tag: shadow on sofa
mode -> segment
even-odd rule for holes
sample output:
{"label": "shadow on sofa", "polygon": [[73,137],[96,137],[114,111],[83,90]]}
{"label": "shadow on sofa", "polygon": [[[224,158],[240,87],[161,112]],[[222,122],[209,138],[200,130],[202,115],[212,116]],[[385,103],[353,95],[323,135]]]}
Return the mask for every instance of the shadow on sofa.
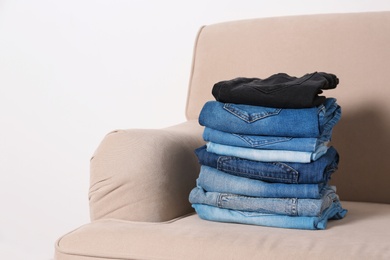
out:
{"label": "shadow on sofa", "polygon": [[388,194],[390,179],[390,168],[389,164],[390,156],[390,126],[386,124],[386,119],[389,115],[384,112],[378,105],[364,105],[356,111],[344,111],[346,112],[334,129],[332,144],[338,151],[340,155],[339,169],[332,177],[331,183],[336,185],[339,196],[343,200],[386,203],[388,200]]}

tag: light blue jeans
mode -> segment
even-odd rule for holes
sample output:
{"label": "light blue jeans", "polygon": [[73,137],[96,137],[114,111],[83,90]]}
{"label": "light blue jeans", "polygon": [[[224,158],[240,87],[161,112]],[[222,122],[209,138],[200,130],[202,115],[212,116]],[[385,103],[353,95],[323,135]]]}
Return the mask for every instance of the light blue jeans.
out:
{"label": "light blue jeans", "polygon": [[216,101],[207,101],[200,112],[199,121],[200,125],[224,132],[248,135],[260,135],[273,136],[292,137],[315,138],[320,137],[330,141],[333,127],[339,120],[341,116],[341,109],[334,98],[327,98],[323,104],[317,107],[297,109],[284,109],[245,105],[239,104],[223,103]]}
{"label": "light blue jeans", "polygon": [[208,127],[205,127],[203,134],[203,138],[206,142],[210,142],[225,145],[242,147],[258,149],[275,150],[284,150],[295,151],[312,152],[316,151],[320,146],[326,146],[330,140],[323,140],[323,138],[299,138],[276,136],[249,135],[245,135],[225,132],[216,130]]}
{"label": "light blue jeans", "polygon": [[295,184],[273,183],[269,183],[259,180],[236,176],[222,172],[214,168],[202,165],[197,182],[197,186],[202,188],[207,191],[225,193],[230,193],[247,196],[275,198],[309,198],[318,199],[322,197],[320,192],[325,185],[323,184]]}
{"label": "light blue jeans", "polygon": [[192,204],[192,206],[198,214],[200,218],[207,220],[221,222],[236,223],[258,225],[262,226],[297,229],[320,230],[326,229],[327,224],[329,219],[335,219],[333,220],[341,219],[347,214],[347,210],[343,209],[339,201],[334,201],[330,207],[324,211],[322,215],[317,217],[293,216],[270,214],[224,209],[202,204]]}
{"label": "light blue jeans", "polygon": [[338,200],[338,197],[335,192],[335,187],[326,186],[321,190],[321,199],[308,199],[286,198],[271,198],[251,197],[227,193],[211,192],[207,192],[200,187],[195,187],[190,193],[189,198],[190,204],[203,204],[220,208],[268,214],[273,214],[295,216],[311,216],[309,217],[321,216],[324,211],[325,210],[330,207],[333,202]]}
{"label": "light blue jeans", "polygon": [[266,162],[290,162],[305,163],[309,163],[318,159],[327,152],[328,148],[327,146],[319,146],[315,152],[292,151],[282,150],[268,150],[248,148],[241,147],[231,146],[208,142],[207,145],[207,151],[213,153],[221,155],[237,157],[250,160]]}

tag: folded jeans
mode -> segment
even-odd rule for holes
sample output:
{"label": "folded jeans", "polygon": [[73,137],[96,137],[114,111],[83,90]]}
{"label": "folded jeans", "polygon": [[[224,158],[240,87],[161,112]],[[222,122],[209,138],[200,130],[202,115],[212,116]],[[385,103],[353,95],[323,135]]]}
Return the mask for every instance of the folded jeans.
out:
{"label": "folded jeans", "polygon": [[267,150],[250,148],[230,146],[209,142],[207,144],[207,151],[218,154],[228,156],[233,156],[241,158],[246,159],[257,161],[268,162],[286,162],[309,163],[315,161],[325,154],[328,149],[328,146],[319,146],[316,151],[312,152],[293,151],[281,150]]}
{"label": "folded jeans", "polygon": [[264,214],[260,213],[225,209],[202,204],[192,204],[192,206],[195,210],[200,218],[212,221],[232,223],[249,224],[262,226],[297,229],[318,230],[324,230],[327,226],[328,220],[336,220],[344,218],[348,210],[342,208],[340,202],[336,199],[329,208],[324,211],[322,215],[317,217],[295,216],[291,216],[271,214]]}
{"label": "folded jeans", "polygon": [[295,184],[273,183],[264,182],[264,181],[240,177],[225,173],[214,168],[202,165],[200,171],[197,181],[197,186],[202,188],[207,191],[225,193],[230,193],[247,196],[260,197],[281,198],[279,197],[288,198],[308,198],[319,199],[321,196],[321,191],[325,184]]}
{"label": "folded jeans", "polygon": [[268,214],[272,214],[294,216],[308,216],[310,217],[321,216],[326,209],[330,207],[334,200],[338,200],[338,196],[335,192],[335,187],[327,186],[321,190],[321,198],[317,199],[280,198],[273,198],[251,197],[229,193],[209,192],[200,187],[193,188],[189,196],[189,202],[192,204],[203,204],[220,208]]}
{"label": "folded jeans", "polygon": [[331,138],[333,127],[339,120],[341,116],[341,109],[334,98],[327,98],[324,103],[317,107],[297,109],[285,109],[245,105],[239,104],[223,103],[216,101],[209,101],[204,104],[199,116],[199,121],[200,125],[221,131],[238,134],[292,137],[315,138],[321,137],[327,140]]}
{"label": "folded jeans", "polygon": [[225,132],[217,130],[207,127],[204,128],[203,135],[203,139],[207,142],[211,142],[226,145],[258,149],[277,150],[286,150],[295,151],[312,152],[316,151],[320,146],[326,146],[330,140],[325,140],[321,137],[317,138],[297,138],[291,137],[273,136],[251,135],[245,135]]}
{"label": "folded jeans", "polygon": [[260,180],[267,182],[298,184],[312,184],[327,183],[331,176],[338,169],[339,156],[338,152],[331,146],[326,153],[317,160],[310,163],[266,162],[254,161],[232,156],[226,156],[213,153],[207,151],[206,146],[202,146],[195,150],[196,155],[200,164],[214,168],[218,170],[232,175]]}

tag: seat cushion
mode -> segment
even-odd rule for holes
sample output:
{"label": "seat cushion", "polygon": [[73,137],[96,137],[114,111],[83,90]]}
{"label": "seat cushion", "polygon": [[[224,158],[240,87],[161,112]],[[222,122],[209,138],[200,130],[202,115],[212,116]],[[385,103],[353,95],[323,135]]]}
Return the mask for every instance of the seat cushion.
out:
{"label": "seat cushion", "polygon": [[100,220],[83,226],[64,236],[57,241],[56,248],[56,259],[192,259],[335,259],[390,259],[390,205],[384,204],[353,202],[342,202],[343,206],[349,211],[346,217],[341,220],[330,221],[326,230],[319,231],[297,230],[227,223],[220,223],[202,220],[195,213],[166,222],[156,223],[121,221],[110,219]]}

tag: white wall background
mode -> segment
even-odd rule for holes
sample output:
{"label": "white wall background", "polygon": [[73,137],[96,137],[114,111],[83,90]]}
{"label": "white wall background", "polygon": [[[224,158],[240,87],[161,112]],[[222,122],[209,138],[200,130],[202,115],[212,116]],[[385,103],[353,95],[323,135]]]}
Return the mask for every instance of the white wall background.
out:
{"label": "white wall background", "polygon": [[178,1],[106,0],[0,0],[0,242],[0,259],[52,259],[54,242],[61,235],[89,221],[88,203],[89,167],[90,157],[106,133],[117,128],[160,128],[184,121],[184,110],[194,42],[198,29],[201,25],[230,20],[259,17],[319,13],[373,11],[390,10],[390,0],[323,0],[292,1],[288,0],[243,0],[239,1],[217,0]]}

